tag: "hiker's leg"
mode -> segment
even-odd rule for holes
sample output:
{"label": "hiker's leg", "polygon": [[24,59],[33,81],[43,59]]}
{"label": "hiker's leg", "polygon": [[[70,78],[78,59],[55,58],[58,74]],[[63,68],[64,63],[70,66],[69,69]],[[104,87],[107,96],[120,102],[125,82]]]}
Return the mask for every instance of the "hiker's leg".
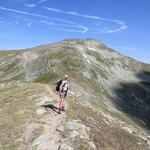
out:
{"label": "hiker's leg", "polygon": [[63,98],[62,105],[62,109],[65,108],[65,100]]}
{"label": "hiker's leg", "polygon": [[63,108],[62,107],[62,98],[59,103],[59,109]]}
{"label": "hiker's leg", "polygon": [[65,111],[65,98],[67,94],[65,93],[67,92],[62,92],[64,93],[61,93],[60,97],[61,95],[61,102],[59,106],[59,110]]}
{"label": "hiker's leg", "polygon": [[63,93],[60,93],[60,109],[62,107],[63,95]]}
{"label": "hiker's leg", "polygon": [[62,93],[60,93],[60,97],[59,108],[59,112],[57,113],[61,114],[62,104]]}
{"label": "hiker's leg", "polygon": [[65,111],[65,106],[66,100],[67,92],[65,92],[64,95],[62,107],[62,110]]}

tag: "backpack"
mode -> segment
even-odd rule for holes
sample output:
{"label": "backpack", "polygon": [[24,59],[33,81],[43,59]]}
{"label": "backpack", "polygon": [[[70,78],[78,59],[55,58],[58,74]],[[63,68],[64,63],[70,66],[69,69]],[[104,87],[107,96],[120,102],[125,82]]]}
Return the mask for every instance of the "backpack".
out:
{"label": "backpack", "polygon": [[[57,81],[56,86],[56,91],[59,92],[60,91],[60,87],[63,81],[63,79],[61,79]],[[66,84],[66,83],[62,86],[64,87]],[[68,88],[67,86],[67,90],[68,92]],[[63,89],[62,88],[62,90],[63,90]]]}
{"label": "backpack", "polygon": [[60,91],[60,87],[62,83],[62,79],[61,79],[57,81],[55,90],[58,92]]}

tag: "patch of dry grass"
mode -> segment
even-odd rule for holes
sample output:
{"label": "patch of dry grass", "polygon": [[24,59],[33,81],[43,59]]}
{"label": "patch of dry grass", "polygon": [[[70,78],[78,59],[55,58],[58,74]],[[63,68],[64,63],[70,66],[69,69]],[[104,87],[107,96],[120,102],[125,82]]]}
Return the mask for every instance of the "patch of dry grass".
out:
{"label": "patch of dry grass", "polygon": [[[37,106],[35,105],[35,101],[39,94],[46,91],[44,87],[43,89],[43,85],[39,84],[25,84],[25,83],[21,85],[16,85],[11,88],[1,91],[0,96],[0,123],[1,121],[0,128],[0,140],[1,148],[5,150],[6,149],[17,149],[20,145],[22,143],[20,140],[22,137],[24,130],[24,124],[32,122],[39,123],[39,119],[36,113]],[[31,141],[42,132],[38,128],[33,135],[31,137]],[[35,95],[36,94],[35,98],[31,99],[28,97]]]}
{"label": "patch of dry grass", "polygon": [[[119,128],[119,126],[114,127],[110,126],[104,122],[103,117],[102,115],[95,112],[88,108],[89,107],[82,106],[78,103],[73,100],[70,100],[69,103],[69,109],[68,114],[70,118],[75,119],[80,119],[86,126],[90,127],[90,139],[96,146],[98,150],[118,150],[122,149],[127,150],[127,149],[134,150],[142,150],[140,149],[146,150],[147,148],[147,146],[145,142],[143,140],[140,145],[137,144],[138,140],[139,139],[135,136],[131,135]],[[83,143],[82,140],[78,144],[79,150],[81,145],[82,148],[84,141]]]}

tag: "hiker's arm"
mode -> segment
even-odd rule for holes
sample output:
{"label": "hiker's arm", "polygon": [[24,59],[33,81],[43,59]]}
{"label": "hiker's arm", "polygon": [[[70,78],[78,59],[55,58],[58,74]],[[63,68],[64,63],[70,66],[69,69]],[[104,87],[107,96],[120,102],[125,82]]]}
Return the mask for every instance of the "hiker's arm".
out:
{"label": "hiker's arm", "polygon": [[60,86],[59,92],[61,95],[62,87],[62,86]]}

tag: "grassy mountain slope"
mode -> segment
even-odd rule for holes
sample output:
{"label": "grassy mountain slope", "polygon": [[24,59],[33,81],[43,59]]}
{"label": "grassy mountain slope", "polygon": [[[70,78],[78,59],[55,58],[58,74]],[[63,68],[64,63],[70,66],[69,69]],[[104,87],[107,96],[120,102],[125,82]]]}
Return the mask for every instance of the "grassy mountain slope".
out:
{"label": "grassy mountain slope", "polygon": [[[97,40],[89,39],[82,40],[78,39],[68,39],[49,45],[45,45],[19,51],[0,51],[0,98],[0,102],[1,108],[0,113],[2,133],[0,135],[2,149],[6,149],[11,147],[15,148],[30,149],[44,149],[43,144],[54,149],[83,149],[87,150],[98,149],[110,150],[131,149],[144,149],[146,150],[150,148],[150,135],[149,131],[150,127],[150,65],[139,62],[131,58],[123,56],[105,45],[101,42]],[[58,103],[58,98],[57,94],[54,90],[55,86],[54,84],[57,79],[61,77],[65,72],[70,76],[71,88],[68,99],[68,111],[61,117],[51,115],[53,106]],[[49,121],[48,117],[55,121]],[[51,133],[47,135],[46,131]],[[51,124],[52,128],[49,126]]]}

